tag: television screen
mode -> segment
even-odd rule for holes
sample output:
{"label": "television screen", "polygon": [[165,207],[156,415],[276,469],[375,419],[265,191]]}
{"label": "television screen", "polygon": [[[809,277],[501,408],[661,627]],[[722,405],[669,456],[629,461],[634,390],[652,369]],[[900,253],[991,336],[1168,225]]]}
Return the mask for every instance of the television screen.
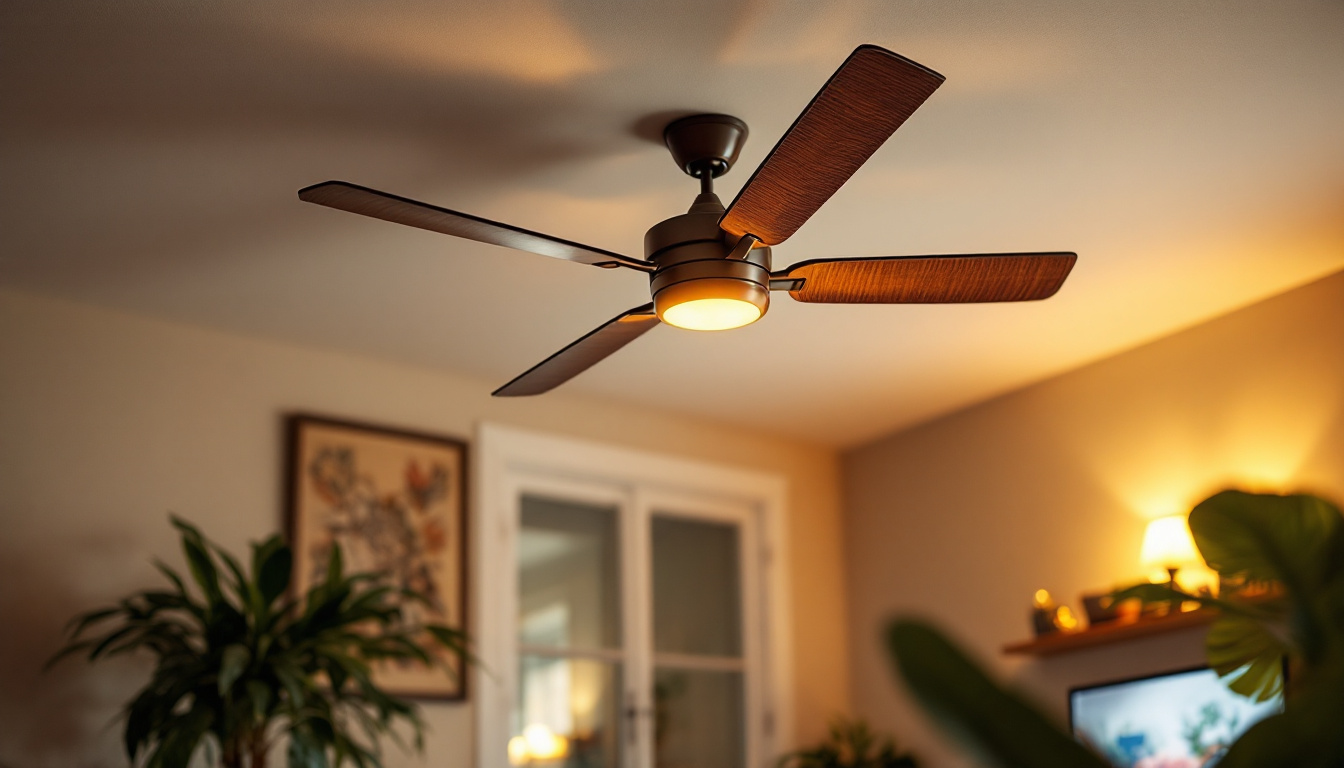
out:
{"label": "television screen", "polygon": [[1121,768],[1208,768],[1216,765],[1229,745],[1249,727],[1264,718],[1282,711],[1282,696],[1260,703],[1230,691],[1211,668],[1200,668],[1140,679],[1076,689],[1070,692],[1070,717],[1074,736],[1088,744]]}

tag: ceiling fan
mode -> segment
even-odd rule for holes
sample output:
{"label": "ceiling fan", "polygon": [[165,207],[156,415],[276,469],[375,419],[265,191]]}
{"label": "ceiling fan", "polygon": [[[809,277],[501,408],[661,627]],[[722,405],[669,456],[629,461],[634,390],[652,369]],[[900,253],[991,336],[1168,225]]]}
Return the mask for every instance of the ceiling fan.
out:
{"label": "ceiling fan", "polygon": [[726,209],[713,191],[713,180],[731,169],[747,136],[747,124],[729,115],[707,114],[681,118],[665,126],[664,140],[682,171],[700,180],[701,191],[688,212],[655,224],[646,234],[643,260],[339,181],[323,182],[298,191],[301,200],[414,227],[609,269],[624,268],[648,273],[653,301],[618,315],[496,390],[494,396],[536,395],[551,390],[604,359],[661,322],[692,330],[723,330],[747,325],[766,314],[771,291],[786,291],[794,300],[816,303],[961,303],[1041,300],[1057,292],[1077,259],[1074,253],[1062,252],[812,259],[772,272],[771,250],[800,228],[943,82],[943,76],[884,48],[863,44],[851,54],[814,97]]}

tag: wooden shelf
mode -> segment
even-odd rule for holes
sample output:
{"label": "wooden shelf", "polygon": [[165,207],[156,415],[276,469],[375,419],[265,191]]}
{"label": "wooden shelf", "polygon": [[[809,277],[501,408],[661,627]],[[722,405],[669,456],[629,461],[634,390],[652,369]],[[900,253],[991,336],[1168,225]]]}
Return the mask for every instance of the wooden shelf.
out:
{"label": "wooden shelf", "polygon": [[1002,650],[1003,654],[1045,657],[1155,635],[1203,626],[1210,624],[1219,613],[1214,610],[1201,609],[1162,616],[1143,618],[1133,621],[1107,623],[1074,632],[1059,632],[1024,641],[1005,645]]}

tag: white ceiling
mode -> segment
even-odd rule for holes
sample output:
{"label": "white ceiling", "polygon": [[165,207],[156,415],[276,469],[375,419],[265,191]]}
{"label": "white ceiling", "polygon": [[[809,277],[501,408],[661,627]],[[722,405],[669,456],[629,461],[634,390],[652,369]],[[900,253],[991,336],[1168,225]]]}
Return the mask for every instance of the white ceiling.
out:
{"label": "white ceiling", "polygon": [[814,257],[1075,249],[1081,260],[1058,297],[1026,305],[856,307],[795,304],[780,294],[764,321],[737,331],[706,335],[662,327],[564,387],[568,390],[763,428],[828,444],[849,446],[1132,346],[1344,268],[1344,3],[1246,0],[1135,0],[1119,3],[892,0],[834,1],[500,0],[496,2],[4,2],[0,10],[0,284],[224,329],[446,369],[500,384],[616,313],[648,300],[644,279],[417,231],[297,202],[297,188],[334,177],[638,256],[646,227],[689,206],[696,187],[650,139],[670,114],[721,110],[746,119],[753,134],[737,168],[719,186],[726,202],[846,53],[863,41],[884,45],[946,75],[947,83],[795,237],[775,251],[778,266]]}

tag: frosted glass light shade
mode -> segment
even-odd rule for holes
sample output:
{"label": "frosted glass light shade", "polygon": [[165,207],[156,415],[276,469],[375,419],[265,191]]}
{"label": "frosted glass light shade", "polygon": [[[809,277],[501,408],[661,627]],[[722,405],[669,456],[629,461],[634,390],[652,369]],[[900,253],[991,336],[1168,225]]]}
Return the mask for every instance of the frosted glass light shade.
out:
{"label": "frosted glass light shade", "polygon": [[712,277],[699,279],[691,279],[659,288],[654,295],[655,310],[662,321],[676,327],[700,331],[726,330],[750,324],[763,316],[768,306],[769,292],[763,285],[743,279]]}
{"label": "frosted glass light shade", "polygon": [[1145,532],[1140,555],[1141,564],[1146,567],[1177,568],[1200,563],[1201,559],[1196,549],[1185,515],[1174,515],[1155,519],[1150,521]]}
{"label": "frosted glass light shade", "polygon": [[689,301],[671,307],[664,312],[662,319],[669,324],[686,329],[695,330],[725,330],[750,324],[760,318],[762,312],[756,305],[746,301],[728,298],[708,298]]}

